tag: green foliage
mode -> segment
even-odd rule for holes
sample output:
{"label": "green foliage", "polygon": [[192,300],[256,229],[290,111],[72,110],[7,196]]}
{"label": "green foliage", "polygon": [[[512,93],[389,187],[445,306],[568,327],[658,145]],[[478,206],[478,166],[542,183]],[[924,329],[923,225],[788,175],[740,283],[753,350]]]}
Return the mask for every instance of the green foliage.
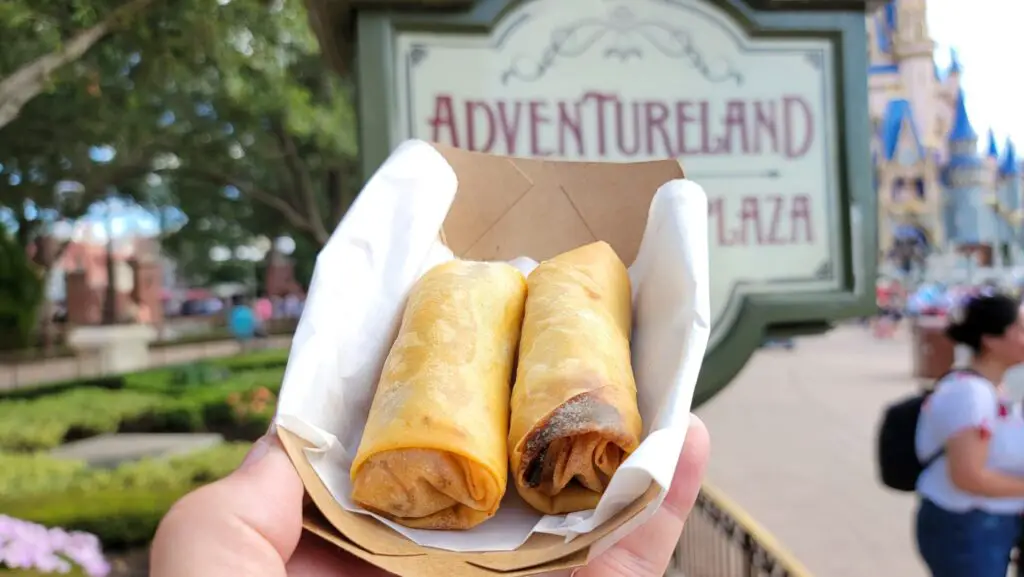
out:
{"label": "green foliage", "polygon": [[30,342],[35,326],[38,310],[44,294],[44,285],[41,273],[28,258],[26,252],[6,230],[0,222],[0,342],[0,346],[25,346]]}
{"label": "green foliage", "polygon": [[289,350],[285,349],[264,349],[266,350],[254,351],[246,354],[216,359],[215,363],[232,371],[236,371],[249,370],[259,368],[282,368],[286,365],[288,358]]}
{"label": "green foliage", "polygon": [[113,469],[89,468],[82,462],[57,458],[43,454],[22,454],[0,453],[0,495],[4,501],[16,501],[22,499],[63,494],[110,493],[125,490],[142,490],[162,492],[184,491],[227,475],[238,466],[250,446],[246,443],[226,443],[190,454],[165,458],[155,458],[125,463]]}
{"label": "green foliage", "polygon": [[0,450],[28,451],[55,447],[70,437],[83,437],[116,432],[124,421],[143,415],[159,406],[163,399],[159,396],[131,391],[113,391],[102,389],[80,389],[33,401],[9,401],[0,403]]}
{"label": "green foliage", "polygon": [[268,368],[238,373],[218,383],[185,386],[175,381],[174,371],[141,375],[127,380],[121,390],[90,388],[76,389],[32,400],[12,400],[0,402],[0,451],[31,451],[53,448],[68,440],[115,432],[217,432],[230,439],[253,439],[268,430],[273,414],[271,405],[265,410],[235,411],[233,406],[247,399],[246,394],[265,389],[271,396],[279,391],[284,372],[284,368]]}
{"label": "green foliage", "polygon": [[[228,443],[187,455],[125,463],[113,469],[88,468],[83,462],[59,459],[41,452],[13,452],[50,448],[71,435],[81,436],[114,430],[146,432],[218,432],[230,438],[252,440],[266,432],[272,418],[288,352],[269,350],[208,361],[195,368],[172,367],[125,375],[107,388],[89,387],[73,388],[33,399],[0,400],[0,513],[47,525],[96,533],[108,549],[130,548],[148,543],[170,505],[193,488],[225,476],[238,466],[249,448],[249,443]],[[230,375],[217,382],[203,381],[213,373]],[[181,374],[199,375],[198,380],[181,382]]]}
{"label": "green foliage", "polygon": [[171,381],[172,384],[179,387],[189,387],[199,385],[203,385],[220,382],[226,379],[230,374],[230,370],[223,367],[219,367],[209,363],[199,362],[180,367],[173,371],[173,375]]}
{"label": "green foliage", "polygon": [[87,472],[85,462],[57,459],[41,453],[20,454],[16,453],[0,453],[0,495],[8,499],[39,494],[59,494],[69,489],[75,480]]}
{"label": "green foliage", "polygon": [[111,550],[125,549],[146,544],[151,540],[161,519],[175,502],[189,491],[184,489],[170,491],[124,490],[84,495],[69,493],[26,498],[11,502],[0,501],[0,512],[19,518],[49,526],[56,526],[93,533],[100,539],[106,549]]}
{"label": "green foliage", "polygon": [[[231,247],[249,241],[254,235],[306,237],[315,246],[322,245],[360,187],[352,85],[326,68],[302,2],[153,0],[102,42],[54,76],[48,89],[23,107],[20,116],[0,130],[0,204],[12,208],[26,230],[19,240],[23,244],[60,217],[78,217],[95,201],[114,192],[133,198],[163,218],[168,207],[180,207],[190,218],[167,232],[166,249],[185,264],[186,272],[205,279],[228,272],[207,257],[213,243]],[[5,39],[5,52],[0,58],[0,79],[35,58],[59,48],[73,33],[98,22],[129,0],[79,0],[80,9],[52,0],[14,0],[0,9],[0,36]],[[90,157],[91,147],[109,146],[117,153],[110,162],[97,162]],[[60,182],[80,183],[74,196],[56,192]],[[22,201],[31,200],[32,210],[23,210]]]}
{"label": "green foliage", "polygon": [[[0,577],[40,577],[53,574],[46,574],[34,569],[0,569]],[[89,577],[82,569],[74,565],[69,572],[64,574],[64,577]]]}
{"label": "green foliage", "polygon": [[[175,371],[182,367],[168,367],[121,375],[111,375],[87,379],[49,383],[40,386],[0,391],[0,402],[7,400],[28,400],[41,398],[72,390],[84,388],[100,388],[112,390],[125,389],[163,394],[175,394],[179,392],[177,387],[169,387]],[[230,374],[253,370],[277,368],[283,370],[287,362],[288,354],[287,349],[268,349],[203,361],[205,365],[218,369],[224,369]]]}
{"label": "green foliage", "polygon": [[[79,464],[73,469],[50,457],[35,457],[31,459],[18,455],[0,455],[0,513],[47,525],[91,532],[97,535],[108,550],[142,545],[150,540],[161,518],[176,500],[192,489],[227,475],[239,465],[250,447],[246,443],[221,445],[188,455],[161,459],[151,459],[124,464],[113,470],[88,469]],[[52,477],[45,486],[34,486],[30,480],[39,478],[44,473],[50,473]]]}

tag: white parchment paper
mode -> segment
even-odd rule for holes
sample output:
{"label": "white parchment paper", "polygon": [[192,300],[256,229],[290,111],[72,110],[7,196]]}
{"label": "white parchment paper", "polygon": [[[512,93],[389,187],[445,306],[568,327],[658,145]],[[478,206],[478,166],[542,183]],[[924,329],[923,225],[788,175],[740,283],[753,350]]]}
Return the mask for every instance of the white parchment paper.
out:
{"label": "white parchment paper", "polygon": [[[306,452],[311,464],[342,508],[369,515],[350,500],[350,465],[358,445],[383,363],[396,334],[408,291],[424,271],[455,256],[439,240],[439,232],[457,190],[457,177],[445,159],[429,143],[414,140],[403,143],[371,178],[318,257],[306,304],[294,338],[275,422],[314,445]],[[642,513],[591,548],[594,556],[653,514],[671,481],[688,425],[692,396],[710,332],[708,262],[707,199],[702,187],[689,180],[665,182],[654,197],[638,255],[630,270],[634,301],[633,362],[645,435],[640,446],[619,468],[595,510],[557,516],[541,516],[522,502],[511,483],[497,516],[469,531],[434,531],[409,529],[378,517],[380,521],[421,545],[455,551],[487,551],[514,550],[534,532],[562,535],[569,539],[593,530],[644,493],[653,481],[663,488],[660,496]],[[537,264],[525,255],[512,262],[526,273]]]}

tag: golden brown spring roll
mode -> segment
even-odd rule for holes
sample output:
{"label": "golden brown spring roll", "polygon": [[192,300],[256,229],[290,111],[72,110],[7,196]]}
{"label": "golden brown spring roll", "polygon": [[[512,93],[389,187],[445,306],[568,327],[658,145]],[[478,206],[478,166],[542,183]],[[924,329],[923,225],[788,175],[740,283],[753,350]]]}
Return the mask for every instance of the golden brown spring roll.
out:
{"label": "golden brown spring roll", "polygon": [[386,359],[351,473],[353,485],[352,498],[360,505],[408,527],[426,529],[469,529],[494,515],[506,490],[508,453],[505,442],[508,429],[510,385],[524,308],[526,283],[521,272],[509,265],[454,260],[431,269],[411,289],[397,338]]}
{"label": "golden brown spring roll", "polygon": [[528,293],[520,343],[517,375],[512,394],[510,431],[508,439],[511,469],[517,491],[534,508],[545,514],[559,514],[595,508],[616,469],[639,444],[641,424],[630,357],[631,289],[627,269],[609,245],[601,241],[570,251],[540,264],[528,277]]}

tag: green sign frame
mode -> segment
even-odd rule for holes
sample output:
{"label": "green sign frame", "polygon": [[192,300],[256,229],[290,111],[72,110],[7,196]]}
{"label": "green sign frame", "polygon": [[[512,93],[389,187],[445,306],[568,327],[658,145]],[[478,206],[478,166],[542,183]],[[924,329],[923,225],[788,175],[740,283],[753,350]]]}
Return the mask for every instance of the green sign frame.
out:
{"label": "green sign frame", "polygon": [[[821,293],[767,294],[742,295],[731,330],[719,339],[706,356],[694,399],[694,407],[706,402],[732,381],[768,336],[789,336],[824,332],[839,320],[871,315],[876,311],[875,282],[877,275],[877,196],[873,188],[868,115],[868,49],[864,12],[855,10],[782,10],[758,11],[743,0],[705,0],[730,14],[753,38],[826,38],[833,47],[836,124],[840,131],[838,156],[839,202],[839,232],[841,261],[832,265],[841,282],[840,289]],[[356,13],[356,70],[363,175],[370,176],[389,154],[400,131],[394,104],[396,97],[394,51],[396,33],[420,31],[466,35],[488,34],[504,16],[526,0],[479,0],[468,10],[450,12],[364,9]]]}

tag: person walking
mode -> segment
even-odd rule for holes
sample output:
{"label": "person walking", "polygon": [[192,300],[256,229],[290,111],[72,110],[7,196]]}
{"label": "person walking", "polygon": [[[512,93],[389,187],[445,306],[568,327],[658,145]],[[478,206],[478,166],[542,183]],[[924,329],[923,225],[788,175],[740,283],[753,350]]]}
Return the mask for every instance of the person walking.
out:
{"label": "person walking", "polygon": [[229,329],[239,344],[241,350],[244,351],[248,349],[253,339],[256,335],[257,327],[257,322],[255,314],[242,295],[235,295],[232,299],[232,306],[228,313],[228,323]]}
{"label": "person walking", "polygon": [[1024,328],[1019,301],[1004,295],[988,294],[969,298],[966,303],[950,310],[947,334],[954,342],[968,346],[973,354],[968,368],[957,370],[940,379],[922,406],[915,437],[916,456],[925,464],[915,486],[920,500],[916,518],[916,536],[919,553],[934,577],[1006,577],[1011,552],[1021,534],[1021,514],[1024,510],[1024,420],[1004,394],[1002,384],[1007,368],[1024,362]]}
{"label": "person walking", "polygon": [[256,336],[260,338],[265,338],[269,336],[270,323],[273,316],[273,306],[271,301],[267,296],[265,292],[260,291],[254,306],[254,310],[256,319]]}

